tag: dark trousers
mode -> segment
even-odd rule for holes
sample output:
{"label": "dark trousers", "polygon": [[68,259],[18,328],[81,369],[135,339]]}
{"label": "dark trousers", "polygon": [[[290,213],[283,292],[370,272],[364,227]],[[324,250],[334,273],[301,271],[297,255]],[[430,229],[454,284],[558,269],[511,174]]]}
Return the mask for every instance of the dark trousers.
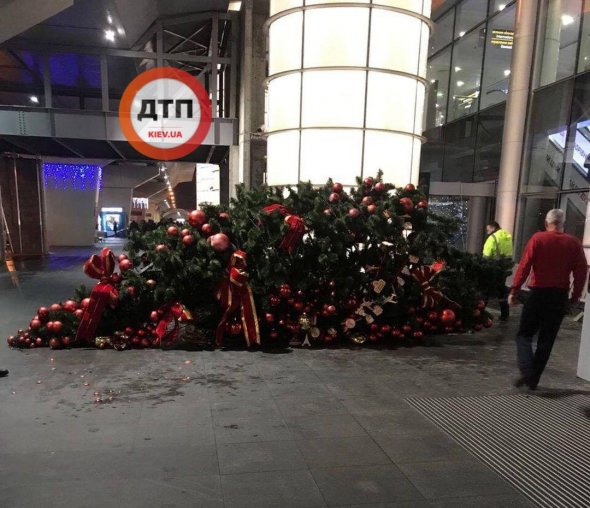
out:
{"label": "dark trousers", "polygon": [[[519,331],[517,337],[517,350],[518,366],[522,374],[526,378],[528,386],[536,387],[550,356],[552,348],[568,305],[568,290],[553,288],[533,288],[523,307]],[[533,354],[532,339],[538,331],[538,337],[536,349]]]}

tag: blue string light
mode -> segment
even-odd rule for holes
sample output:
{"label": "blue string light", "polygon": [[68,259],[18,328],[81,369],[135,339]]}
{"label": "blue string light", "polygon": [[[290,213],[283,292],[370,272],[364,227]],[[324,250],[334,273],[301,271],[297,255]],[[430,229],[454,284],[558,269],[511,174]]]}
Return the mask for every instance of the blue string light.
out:
{"label": "blue string light", "polygon": [[43,179],[45,187],[51,187],[55,189],[65,190],[88,191],[95,190],[102,187],[102,168],[97,165],[73,164],[43,163]]}

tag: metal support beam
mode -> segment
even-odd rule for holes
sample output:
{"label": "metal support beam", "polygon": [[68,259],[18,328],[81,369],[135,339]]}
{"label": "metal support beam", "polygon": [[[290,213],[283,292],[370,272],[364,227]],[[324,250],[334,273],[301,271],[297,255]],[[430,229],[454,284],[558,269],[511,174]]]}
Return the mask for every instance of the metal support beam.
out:
{"label": "metal support beam", "polygon": [[52,108],[52,94],[51,73],[49,63],[49,58],[47,53],[43,53],[43,71],[44,93],[44,103],[46,108]]}
{"label": "metal support beam", "polygon": [[217,13],[215,13],[212,18],[211,41],[209,51],[209,55],[211,58],[211,79],[209,89],[212,100],[212,118],[218,118],[218,60],[219,56],[218,39],[219,19]]}
{"label": "metal support beam", "polygon": [[108,80],[109,82],[108,73],[108,67],[107,56],[103,53],[100,57],[100,67],[101,87],[102,109],[103,112],[108,112],[110,109]]}
{"label": "metal support beam", "polygon": [[111,141],[107,140],[106,141],[107,143],[112,150],[119,155],[120,158],[124,160],[127,160],[127,156],[126,158],[122,153]]}
{"label": "metal support beam", "polygon": [[85,158],[85,155],[78,151],[74,149],[65,142],[61,140],[58,138],[53,138],[53,142],[54,141],[61,146],[65,148],[71,152],[76,156],[81,158]]}

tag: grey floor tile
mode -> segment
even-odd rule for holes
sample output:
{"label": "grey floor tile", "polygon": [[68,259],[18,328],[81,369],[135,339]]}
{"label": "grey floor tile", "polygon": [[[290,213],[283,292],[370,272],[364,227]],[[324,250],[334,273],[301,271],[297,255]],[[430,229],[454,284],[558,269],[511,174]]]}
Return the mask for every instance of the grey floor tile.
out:
{"label": "grey floor tile", "polygon": [[390,464],[391,461],[378,445],[369,437],[350,437],[346,438],[332,438],[299,440],[296,442],[304,457],[306,462],[311,468],[334,467],[378,465],[383,465]]}
{"label": "grey floor tile", "polygon": [[339,414],[335,415],[318,415],[302,417],[294,417],[286,418],[286,422],[296,439],[335,438],[366,436],[366,432],[353,416],[346,414]]}
{"label": "grey floor tile", "polygon": [[302,455],[294,441],[275,441],[271,442],[236,443],[219,445],[218,454],[221,474],[232,474],[254,472],[297,470],[306,469],[306,464]]}
{"label": "grey floor tile", "polygon": [[327,506],[310,472],[306,471],[284,471],[280,472],[252,473],[232,475],[225,475],[221,476],[225,508],[317,508]]}
{"label": "grey floor tile", "polygon": [[388,436],[395,435],[408,435],[410,436],[427,435],[438,432],[443,432],[429,420],[423,416],[418,411],[408,406],[405,402],[398,405],[386,414],[369,415],[363,414],[358,414],[354,417],[364,429],[372,436],[384,435]]}
{"label": "grey floor tile", "polygon": [[491,493],[498,494],[510,494],[515,495],[516,491],[505,481],[485,465],[473,459],[473,460],[412,463],[403,463],[398,466],[405,475],[427,499],[436,499],[459,497],[485,496]]}
{"label": "grey floor tile", "polygon": [[468,497],[434,500],[430,501],[432,508],[451,508],[462,507],[469,508],[535,508],[536,505],[523,496],[515,495],[494,495],[489,496],[484,496]]}
{"label": "grey floor tile", "polygon": [[282,415],[286,418],[322,415],[329,415],[348,414],[348,410],[333,396],[313,396],[295,395],[276,398],[276,403],[280,410]]}
{"label": "grey floor tile", "polygon": [[342,508],[432,508],[432,505],[426,500],[412,499],[414,500],[388,503],[381,503],[357,504],[349,505],[351,504],[341,505],[330,505],[331,507]]}
{"label": "grey floor tile", "polygon": [[313,469],[312,474],[329,506],[336,505],[382,503],[415,500],[422,502],[424,498],[416,488],[410,483],[395,465],[388,466],[373,466],[338,468]]}
{"label": "grey floor tile", "polygon": [[205,421],[196,421],[190,424],[180,426],[173,424],[166,425],[166,422],[161,422],[157,424],[138,426],[133,443],[135,449],[142,448],[165,447],[179,447],[187,444],[191,446],[211,445],[215,445],[216,441],[212,423],[210,419]]}
{"label": "grey floor tile", "polygon": [[212,413],[214,421],[226,421],[234,419],[260,417],[264,416],[275,419],[281,419],[282,416],[276,403],[272,398],[266,398],[258,399],[254,398],[252,399],[242,400],[238,399],[230,401],[218,401],[212,400],[211,405]]}
{"label": "grey floor tile", "polygon": [[252,417],[254,418],[238,419],[226,418],[220,421],[215,422],[214,430],[217,444],[240,443],[263,441],[270,441],[293,440],[295,436],[282,419],[271,419],[263,417]]}
{"label": "grey floor tile", "polygon": [[452,460],[456,461],[461,460],[472,460],[473,456],[440,430],[439,432],[426,435],[411,436],[406,434],[404,435],[397,435],[393,434],[389,436],[382,434],[373,437],[374,439],[394,463],[435,461]]}

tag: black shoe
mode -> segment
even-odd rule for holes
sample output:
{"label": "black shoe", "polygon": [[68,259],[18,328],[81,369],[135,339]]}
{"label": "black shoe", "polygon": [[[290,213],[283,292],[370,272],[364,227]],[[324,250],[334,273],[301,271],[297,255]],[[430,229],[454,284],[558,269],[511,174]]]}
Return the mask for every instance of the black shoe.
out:
{"label": "black shoe", "polygon": [[9,371],[7,370],[1,370],[0,368],[0,377],[4,377],[8,375]]}
{"label": "black shoe", "polygon": [[513,382],[513,386],[517,388],[519,388],[525,385],[529,386],[529,381],[527,377],[525,376],[521,376]]}

